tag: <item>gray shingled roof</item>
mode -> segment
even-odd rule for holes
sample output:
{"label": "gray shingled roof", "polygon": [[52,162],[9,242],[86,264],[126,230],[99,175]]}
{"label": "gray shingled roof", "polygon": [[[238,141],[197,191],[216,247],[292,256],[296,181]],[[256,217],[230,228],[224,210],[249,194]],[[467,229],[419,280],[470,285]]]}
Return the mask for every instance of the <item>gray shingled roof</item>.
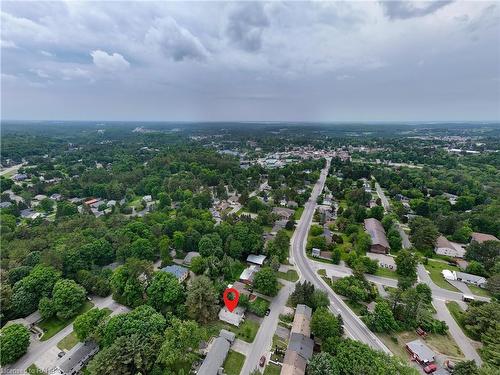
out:
{"label": "gray shingled roof", "polygon": [[311,358],[313,353],[314,342],[311,338],[307,337],[302,334],[298,333],[291,333],[289,342],[287,350],[294,351],[307,360]]}
{"label": "gray shingled roof", "polygon": [[309,318],[311,318],[312,314],[312,310],[309,306],[302,304],[298,304],[296,307],[295,315],[296,314],[301,314]]}
{"label": "gray shingled roof", "polygon": [[205,375],[216,375],[220,367],[222,366],[230,348],[230,342],[226,338],[222,337],[217,337],[213,343],[199,370],[198,369],[198,374]]}

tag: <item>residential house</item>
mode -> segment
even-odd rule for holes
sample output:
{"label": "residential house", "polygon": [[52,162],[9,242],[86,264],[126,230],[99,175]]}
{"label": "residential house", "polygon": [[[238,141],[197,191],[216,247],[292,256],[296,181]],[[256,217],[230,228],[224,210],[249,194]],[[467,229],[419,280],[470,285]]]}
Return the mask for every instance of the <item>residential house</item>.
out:
{"label": "residential house", "polygon": [[252,284],[253,280],[258,269],[256,265],[252,265],[244,269],[239,278],[239,281],[243,283],[248,285]]}
{"label": "residential house", "polygon": [[28,177],[28,175],[23,173],[19,173],[21,174],[16,174],[11,178],[15,181],[23,181],[27,179]]}
{"label": "residential house", "polygon": [[272,213],[277,215],[278,216],[283,220],[284,220],[288,221],[292,216],[294,214],[294,210],[288,208],[282,207],[274,207],[272,211]]}
{"label": "residential house", "polygon": [[56,362],[56,366],[50,371],[50,374],[57,375],[74,375],[79,373],[80,371],[97,352],[98,352],[99,348],[97,344],[93,341],[89,341],[84,343],[79,343],[68,352],[61,358]]}
{"label": "residential house", "polygon": [[228,308],[224,306],[219,312],[218,317],[219,315],[219,320],[223,321],[227,323],[235,326],[238,327],[244,319],[244,316],[245,310],[243,307],[239,306],[235,308],[232,312],[227,309]]}
{"label": "residential house", "polygon": [[177,278],[180,283],[184,282],[188,277],[189,275],[189,271],[187,268],[177,265],[170,265],[161,269],[161,271],[169,273],[173,275]]}
{"label": "residential house", "polygon": [[436,239],[436,244],[434,250],[436,254],[442,255],[459,258],[464,258],[465,254],[465,250],[457,244],[457,245],[452,244],[446,237],[441,235]]}
{"label": "residential house", "polygon": [[457,271],[451,271],[446,269],[441,271],[444,278],[448,280],[454,281],[454,280],[463,282],[467,284],[472,284],[480,287],[484,287],[486,283],[486,279],[484,277]]}
{"label": "residential house", "polygon": [[249,254],[246,260],[248,263],[252,263],[259,266],[262,266],[266,258],[266,256],[264,255],[259,255]]}
{"label": "residential house", "polygon": [[436,354],[424,343],[419,339],[406,343],[406,349],[411,355],[413,360],[415,360],[421,364],[421,365],[426,366],[434,362]]}
{"label": "residential house", "polygon": [[222,366],[226,358],[230,348],[235,339],[235,334],[226,330],[222,329],[217,337],[210,346],[208,353],[205,358],[201,366],[197,372],[197,374],[204,375],[214,375],[223,374]]}
{"label": "residential house", "polygon": [[472,284],[481,287],[485,287],[486,283],[486,279],[484,277],[466,273],[456,271],[456,280],[461,281],[467,284]]}
{"label": "residential house", "polygon": [[310,337],[310,324],[312,313],[312,309],[305,305],[300,304],[296,307],[294,319],[290,333],[290,338],[283,362],[281,371],[281,375],[301,375],[305,374],[306,365],[308,360],[312,357],[314,345],[314,341]]}
{"label": "residential house", "polygon": [[20,214],[22,218],[31,219],[35,219],[42,216],[42,214],[33,210],[29,208],[21,211]]}
{"label": "residential house", "polygon": [[333,220],[334,216],[333,211],[331,206],[327,205],[318,205],[317,210],[320,216],[320,223],[323,224],[329,221]]}
{"label": "residential house", "polygon": [[190,265],[193,258],[201,255],[197,252],[191,251],[193,252],[188,252],[185,257],[183,261],[183,264],[188,265]]}
{"label": "residential house", "polygon": [[298,208],[298,203],[294,201],[288,201],[286,206],[289,208],[295,209]]}
{"label": "residential house", "polygon": [[50,196],[51,201],[52,200],[57,201],[61,201],[62,199],[62,195],[58,193],[55,193]]}
{"label": "residential house", "polygon": [[476,242],[480,244],[486,241],[499,241],[499,239],[493,235],[489,234],[474,232],[473,232],[471,236],[471,242]]}
{"label": "residential house", "polygon": [[152,202],[152,200],[153,200],[151,195],[147,195],[143,196],[142,200],[147,203]]}
{"label": "residential house", "polygon": [[369,218],[364,220],[364,224],[366,232],[370,235],[371,241],[370,251],[376,253],[385,253],[385,254],[389,252],[389,244],[386,236],[385,231],[381,223],[377,219],[373,218]]}
{"label": "residential house", "polygon": [[0,209],[5,208],[7,208],[11,206],[12,204],[12,202],[7,201],[5,202],[1,202],[0,205]]}

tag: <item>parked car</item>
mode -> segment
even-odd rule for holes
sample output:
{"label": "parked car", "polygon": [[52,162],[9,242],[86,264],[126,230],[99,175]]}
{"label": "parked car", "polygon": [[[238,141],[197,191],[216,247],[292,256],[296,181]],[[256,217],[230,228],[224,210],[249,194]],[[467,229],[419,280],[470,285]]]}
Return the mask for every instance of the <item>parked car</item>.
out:
{"label": "parked car", "polygon": [[426,374],[430,374],[436,371],[437,370],[437,366],[435,364],[431,364],[427,366],[423,369]]}
{"label": "parked car", "polygon": [[265,314],[267,317],[270,313],[270,309],[267,309],[265,313]]}
{"label": "parked car", "polygon": [[263,355],[260,359],[259,363],[260,367],[264,367],[266,361],[266,357],[264,356]]}

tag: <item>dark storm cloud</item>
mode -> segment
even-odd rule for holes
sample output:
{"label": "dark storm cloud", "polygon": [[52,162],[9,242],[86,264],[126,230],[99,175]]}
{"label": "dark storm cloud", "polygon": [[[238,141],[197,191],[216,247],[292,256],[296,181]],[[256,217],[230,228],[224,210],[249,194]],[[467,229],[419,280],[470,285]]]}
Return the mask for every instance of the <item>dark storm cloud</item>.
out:
{"label": "dark storm cloud", "polygon": [[269,26],[269,20],[264,10],[264,3],[242,3],[234,4],[229,14],[226,29],[226,34],[232,44],[246,51],[251,52],[258,51],[262,45],[262,38],[263,30]]}
{"label": "dark storm cloud", "polygon": [[433,13],[439,9],[453,2],[452,1],[444,0],[437,1],[382,1],[380,2],[384,10],[384,12],[389,18],[394,19],[405,19],[425,16]]}

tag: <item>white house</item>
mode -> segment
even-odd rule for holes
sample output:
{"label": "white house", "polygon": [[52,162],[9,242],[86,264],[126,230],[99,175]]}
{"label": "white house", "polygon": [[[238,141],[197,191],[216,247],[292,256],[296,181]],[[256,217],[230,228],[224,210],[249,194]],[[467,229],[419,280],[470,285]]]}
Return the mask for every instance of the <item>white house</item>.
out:
{"label": "white house", "polygon": [[465,249],[458,244],[454,244],[450,242],[447,238],[441,235],[437,239],[436,244],[434,250],[436,254],[442,255],[459,258],[464,258],[465,254]]}

